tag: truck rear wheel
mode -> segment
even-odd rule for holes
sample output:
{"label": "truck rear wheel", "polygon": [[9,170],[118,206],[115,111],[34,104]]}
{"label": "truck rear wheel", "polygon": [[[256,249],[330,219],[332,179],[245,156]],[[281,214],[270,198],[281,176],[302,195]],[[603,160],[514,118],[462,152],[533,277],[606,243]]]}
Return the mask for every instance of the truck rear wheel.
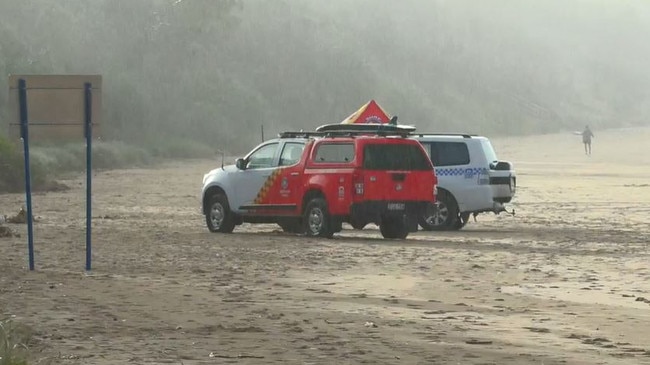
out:
{"label": "truck rear wheel", "polygon": [[405,239],[409,233],[408,226],[405,221],[404,217],[394,217],[396,218],[383,219],[380,225],[380,231],[383,237],[389,239]]}
{"label": "truck rear wheel", "polygon": [[348,223],[356,230],[362,230],[367,224],[367,222],[364,222],[356,220],[352,220]]}
{"label": "truck rear wheel", "polygon": [[331,225],[331,219],[327,208],[327,204],[325,200],[321,198],[314,198],[309,201],[306,206],[304,211],[303,224],[304,231],[306,232],[307,236],[318,236],[326,238],[331,238],[333,235],[333,231]]}
{"label": "truck rear wheel", "polygon": [[283,232],[290,233],[298,234],[303,233],[303,226],[299,219],[288,219],[277,223],[282,228]]}

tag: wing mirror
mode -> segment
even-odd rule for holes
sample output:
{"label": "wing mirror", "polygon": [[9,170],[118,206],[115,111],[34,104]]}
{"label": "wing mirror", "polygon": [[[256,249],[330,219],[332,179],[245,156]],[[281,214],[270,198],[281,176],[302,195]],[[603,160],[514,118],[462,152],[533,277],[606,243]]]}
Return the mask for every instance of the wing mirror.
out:
{"label": "wing mirror", "polygon": [[245,170],[246,168],[246,161],[242,158],[238,158],[235,164],[237,168],[241,170]]}

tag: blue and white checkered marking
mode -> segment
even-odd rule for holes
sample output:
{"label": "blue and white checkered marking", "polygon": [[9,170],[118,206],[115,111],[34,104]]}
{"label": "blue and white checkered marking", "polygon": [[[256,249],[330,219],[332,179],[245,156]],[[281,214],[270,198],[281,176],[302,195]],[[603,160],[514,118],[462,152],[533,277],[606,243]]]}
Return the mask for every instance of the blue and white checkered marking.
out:
{"label": "blue and white checkered marking", "polygon": [[474,167],[468,168],[435,168],[436,176],[463,176],[466,178],[472,178],[481,173],[482,172],[486,174],[487,170],[486,168]]}

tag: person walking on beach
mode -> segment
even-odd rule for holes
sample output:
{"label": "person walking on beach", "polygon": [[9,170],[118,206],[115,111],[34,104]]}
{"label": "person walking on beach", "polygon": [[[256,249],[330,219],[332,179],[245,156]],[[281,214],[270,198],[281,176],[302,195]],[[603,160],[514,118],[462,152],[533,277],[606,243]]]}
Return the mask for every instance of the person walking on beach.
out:
{"label": "person walking on beach", "polygon": [[587,125],[582,133],[582,141],[584,145],[586,155],[591,155],[591,141],[593,137],[595,137],[593,133],[590,129],[588,125]]}

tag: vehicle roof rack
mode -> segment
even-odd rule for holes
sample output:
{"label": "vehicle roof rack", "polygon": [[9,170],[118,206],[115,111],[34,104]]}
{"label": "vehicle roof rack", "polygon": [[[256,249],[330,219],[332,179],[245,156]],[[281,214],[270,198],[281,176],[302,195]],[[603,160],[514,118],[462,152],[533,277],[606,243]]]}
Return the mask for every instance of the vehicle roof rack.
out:
{"label": "vehicle roof rack", "polygon": [[380,132],[384,132],[411,133],[415,131],[417,127],[405,125],[370,123],[364,123],[342,124],[338,124],[328,124],[322,125],[316,128],[316,131],[320,132],[331,131],[356,131],[369,133]]}
{"label": "vehicle roof rack", "polygon": [[470,138],[478,136],[474,134],[453,133],[415,133],[413,134],[420,137],[433,136],[460,136],[464,138]]}
{"label": "vehicle roof rack", "polygon": [[279,138],[309,138],[320,137],[324,138],[333,137],[351,137],[372,135],[385,137],[386,136],[391,136],[408,137],[414,135],[408,131],[389,131],[387,130],[373,131],[341,130],[339,131],[316,132],[312,131],[307,132],[301,131],[286,131],[278,134]]}
{"label": "vehicle roof rack", "polygon": [[325,133],[321,132],[307,131],[286,131],[278,134],[279,139],[280,138],[302,138],[321,137],[325,136]]}
{"label": "vehicle roof rack", "polygon": [[288,131],[277,134],[281,138],[300,138],[323,137],[351,137],[364,135],[393,136],[399,136],[403,137],[412,136],[415,130],[414,126],[395,125],[383,124],[327,124],[316,128],[316,131]]}

